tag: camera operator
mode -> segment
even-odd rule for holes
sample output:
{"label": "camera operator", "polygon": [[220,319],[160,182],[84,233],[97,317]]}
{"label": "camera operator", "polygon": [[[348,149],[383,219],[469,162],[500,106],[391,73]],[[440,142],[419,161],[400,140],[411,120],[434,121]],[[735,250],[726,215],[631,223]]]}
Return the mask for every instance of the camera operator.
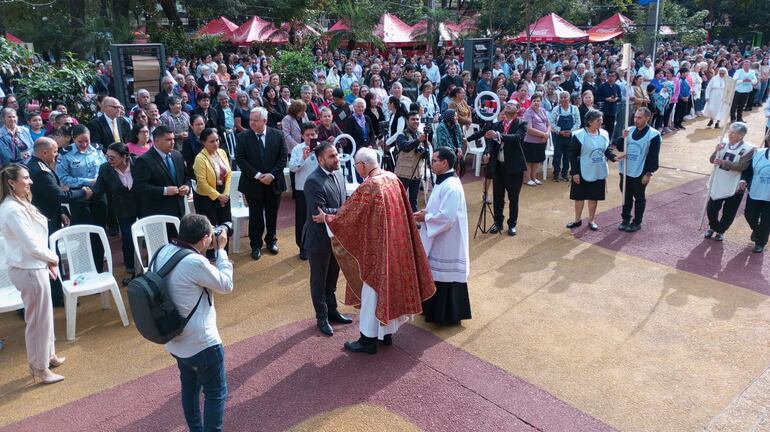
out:
{"label": "camera operator", "polygon": [[[182,247],[196,252],[183,258],[166,277],[169,295],[181,317],[185,317],[195,310],[181,333],[166,344],[165,349],[176,359],[180,374],[182,407],[189,430],[221,430],[227,393],[223,345],[216,324],[216,314],[212,293],[229,294],[233,289],[233,267],[226,254],[227,230],[221,230],[219,237],[215,239],[212,225],[204,215],[188,214],[181,219],[178,237],[175,243],[163,247],[156,255],[155,268],[160,268]],[[203,254],[216,241],[218,248],[216,262],[213,266]],[[204,396],[204,411],[201,417],[199,399],[202,388]]]}
{"label": "camera operator", "polygon": [[423,133],[419,133],[418,129],[420,124],[420,113],[413,111],[408,114],[408,119],[406,127],[396,136],[395,143],[399,153],[395,168],[395,173],[402,182],[408,191],[409,201],[413,211],[417,211],[417,200],[420,184],[420,179],[423,174],[424,166],[424,160],[427,153],[427,134]]}
{"label": "camera operator", "polygon": [[295,241],[300,250],[300,260],[307,260],[307,252],[302,246],[302,233],[306,220],[306,213],[307,209],[304,191],[304,186],[307,178],[318,166],[317,158],[314,154],[314,150],[318,142],[318,135],[315,123],[311,122],[306,122],[301,125],[301,132],[302,142],[292,149],[291,156],[288,165],[291,172],[295,173],[295,188],[297,192],[295,199]]}
{"label": "camera operator", "polygon": [[519,103],[515,100],[510,100],[505,103],[503,120],[493,124],[492,128],[484,133],[488,144],[482,161],[487,165],[487,178],[493,178],[493,203],[495,224],[487,232],[494,234],[502,231],[503,223],[504,196],[507,190],[509,202],[508,235],[513,236],[517,234],[516,226],[518,217],[519,197],[522,186],[524,173],[527,169],[522,146],[523,141],[527,131],[527,123],[518,117],[519,109]]}

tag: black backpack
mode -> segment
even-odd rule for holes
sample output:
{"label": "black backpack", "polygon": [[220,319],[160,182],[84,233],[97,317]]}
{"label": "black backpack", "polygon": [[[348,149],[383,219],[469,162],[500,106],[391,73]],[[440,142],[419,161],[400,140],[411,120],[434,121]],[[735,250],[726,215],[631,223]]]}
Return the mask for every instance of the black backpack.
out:
{"label": "black backpack", "polygon": [[159,344],[165,344],[181,333],[192,316],[196,312],[205,291],[208,297],[208,291],[204,289],[192,311],[185,318],[181,317],[168,293],[165,278],[182,259],[194,252],[186,248],[182,248],[174,253],[171,257],[158,271],[153,270],[158,253],[164,248],[160,248],[154,255],[149,265],[147,272],[132,280],[128,285],[127,292],[129,303],[136,327],[142,336],[149,341]]}

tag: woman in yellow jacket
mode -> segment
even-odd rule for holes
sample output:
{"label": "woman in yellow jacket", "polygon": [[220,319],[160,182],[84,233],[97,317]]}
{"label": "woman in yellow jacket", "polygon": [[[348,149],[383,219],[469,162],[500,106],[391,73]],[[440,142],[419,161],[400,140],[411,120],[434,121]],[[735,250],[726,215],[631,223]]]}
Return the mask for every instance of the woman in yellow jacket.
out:
{"label": "woman in yellow jacket", "polygon": [[215,227],[231,221],[230,202],[230,189],[232,173],[228,157],[224,150],[219,148],[220,139],[215,128],[205,128],[199,137],[203,147],[194,160],[193,169],[197,183],[194,195],[194,202],[196,213],[205,215]]}

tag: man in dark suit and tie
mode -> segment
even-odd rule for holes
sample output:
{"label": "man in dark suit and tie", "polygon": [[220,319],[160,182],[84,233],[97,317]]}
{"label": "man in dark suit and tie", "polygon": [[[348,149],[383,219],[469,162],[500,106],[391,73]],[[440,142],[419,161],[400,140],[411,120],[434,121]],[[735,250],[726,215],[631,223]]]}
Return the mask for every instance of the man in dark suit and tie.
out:
{"label": "man in dark suit and tie", "polygon": [[131,127],[127,120],[120,115],[121,106],[117,99],[110,97],[105,97],[100,105],[101,109],[102,115],[94,118],[87,126],[90,133],[92,142],[100,144],[105,152],[107,147],[114,142],[120,142],[127,143],[130,135]]}
{"label": "man in dark suit and tie", "polygon": [[153,147],[137,159],[131,169],[134,184],[133,186],[139,199],[140,217],[155,215],[170,215],[181,219],[185,213],[185,199],[190,190],[190,179],[186,173],[184,159],[181,153],[174,149],[174,131],[164,125],[159,125],[153,132]]}
{"label": "man in dark suit and tie", "polygon": [[263,242],[261,236],[265,232],[264,240],[271,254],[278,254],[276,231],[277,219],[281,195],[287,189],[283,171],[287,164],[288,151],[281,132],[266,125],[268,113],[265,108],[259,107],[251,110],[249,121],[250,129],[239,134],[236,140],[236,161],[242,172],[238,189],[246,198],[249,208],[249,234],[253,260],[258,260],[261,256],[261,249]]}
{"label": "man in dark suit and tie", "polygon": [[[32,204],[37,207],[48,220],[48,229],[49,235],[70,224],[70,220],[67,210],[62,204],[71,202],[84,201],[90,198],[93,191],[89,187],[73,190],[65,189],[60,186],[59,179],[55,172],[56,159],[58,155],[58,145],[52,138],[43,137],[34,141],[33,154],[28,163],[29,174],[32,181],[31,191],[32,195]],[[51,281],[52,299],[54,306],[63,306],[63,293],[61,283],[59,279]]]}
{"label": "man in dark suit and tie", "polygon": [[320,209],[327,214],[336,214],[337,210],[346,200],[346,183],[341,172],[338,153],[334,145],[328,142],[323,142],[318,144],[314,150],[319,165],[317,169],[311,173],[305,181],[304,192],[307,205],[306,221],[303,231],[302,245],[309,255],[311,296],[317,319],[317,324],[321,332],[329,336],[334,335],[330,322],[347,324],[353,321],[337,311],[337,303],[335,294],[340,268],[331,249],[331,242],[324,223],[318,223],[313,220],[313,216],[318,214]]}

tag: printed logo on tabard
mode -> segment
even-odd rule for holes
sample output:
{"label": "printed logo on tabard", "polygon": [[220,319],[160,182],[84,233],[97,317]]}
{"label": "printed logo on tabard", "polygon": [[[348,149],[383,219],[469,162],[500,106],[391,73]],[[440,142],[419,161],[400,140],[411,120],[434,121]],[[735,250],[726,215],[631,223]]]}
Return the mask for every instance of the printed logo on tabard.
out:
{"label": "printed logo on tabard", "polygon": [[754,174],[758,177],[759,183],[759,184],[766,185],[770,185],[770,165],[765,165],[767,166],[762,167],[757,174]]}
{"label": "printed logo on tabard", "polygon": [[628,146],[628,150],[626,155],[626,159],[630,162],[637,161],[642,151],[641,147],[639,144],[633,143],[629,143]]}
{"label": "printed logo on tabard", "polygon": [[590,161],[593,163],[600,163],[604,162],[604,150],[600,149],[595,149],[590,152],[589,157]]}

